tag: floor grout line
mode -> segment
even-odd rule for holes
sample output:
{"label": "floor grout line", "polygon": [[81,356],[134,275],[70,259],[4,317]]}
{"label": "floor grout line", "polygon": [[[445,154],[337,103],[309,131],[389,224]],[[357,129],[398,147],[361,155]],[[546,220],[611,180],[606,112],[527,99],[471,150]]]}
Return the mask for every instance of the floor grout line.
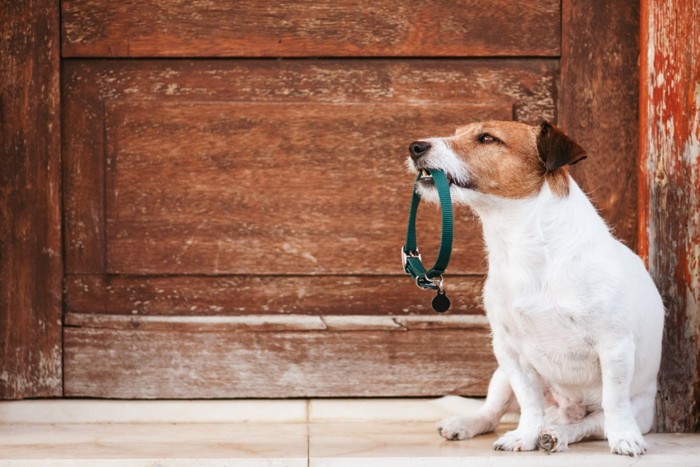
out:
{"label": "floor grout line", "polygon": [[311,467],[310,445],[311,441],[310,428],[310,410],[311,400],[306,398],[306,418],[305,416],[306,424],[305,422],[306,428],[307,452],[307,467]]}

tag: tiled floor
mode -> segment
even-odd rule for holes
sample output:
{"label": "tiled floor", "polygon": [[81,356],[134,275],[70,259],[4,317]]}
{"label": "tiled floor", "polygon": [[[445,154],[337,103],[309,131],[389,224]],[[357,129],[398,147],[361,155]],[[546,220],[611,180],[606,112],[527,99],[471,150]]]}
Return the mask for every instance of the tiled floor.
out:
{"label": "tiled floor", "polygon": [[[651,450],[646,456],[636,459],[609,455],[606,442],[599,441],[576,444],[566,453],[547,455],[541,452],[523,453],[494,452],[491,446],[497,435],[493,434],[462,442],[443,441],[435,431],[435,422],[448,414],[473,412],[481,402],[462,398],[379,400],[246,401],[165,401],[143,402],[83,401],[29,401],[0,403],[0,467],[67,466],[271,466],[364,466],[373,467],[450,466],[700,466],[700,435],[647,435]],[[505,425],[499,428],[501,432],[509,427]]]}

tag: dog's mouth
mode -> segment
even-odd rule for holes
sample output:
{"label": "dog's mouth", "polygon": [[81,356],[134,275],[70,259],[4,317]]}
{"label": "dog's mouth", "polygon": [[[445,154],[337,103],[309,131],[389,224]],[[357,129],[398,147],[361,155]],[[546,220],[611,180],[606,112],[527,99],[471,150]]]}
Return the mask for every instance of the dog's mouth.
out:
{"label": "dog's mouth", "polygon": [[[432,170],[437,170],[430,168],[418,168],[419,177],[418,180],[421,185],[427,188],[434,188],[435,184],[433,179],[429,171]],[[474,184],[468,181],[456,180],[449,172],[445,172],[446,177],[450,186],[454,186],[465,189],[474,189]]]}
{"label": "dog's mouth", "polygon": [[[419,170],[419,181],[422,183],[434,184],[433,178],[432,177],[428,169],[424,169],[422,168],[420,169]],[[448,175],[448,182],[450,178]]]}

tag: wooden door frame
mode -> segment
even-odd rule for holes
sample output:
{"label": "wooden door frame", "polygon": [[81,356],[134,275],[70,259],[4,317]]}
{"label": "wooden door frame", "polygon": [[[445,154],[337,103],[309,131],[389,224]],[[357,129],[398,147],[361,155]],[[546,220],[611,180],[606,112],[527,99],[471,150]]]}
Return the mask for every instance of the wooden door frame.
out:
{"label": "wooden door frame", "polygon": [[0,15],[3,40],[0,44],[0,104],[1,108],[0,161],[0,400],[36,397],[54,397],[62,395],[62,279],[63,275],[61,225],[60,82],[59,77],[60,57],[59,4],[57,0],[4,2]]}
{"label": "wooden door frame", "polygon": [[635,251],[637,242],[637,199],[638,107],[639,5],[627,2],[612,2],[604,0],[590,0],[584,1],[562,0],[562,36],[558,123],[564,131],[582,146],[589,154],[588,159],[572,168],[572,174],[591,197],[616,236]]}
{"label": "wooden door frame", "polygon": [[[39,0],[35,2],[12,2],[1,11],[6,40],[1,46],[0,96],[2,107],[2,155],[0,180],[0,399],[60,397],[62,393],[62,360],[63,256],[61,220],[60,88],[60,1]],[[670,248],[670,242],[649,241],[648,211],[659,198],[650,199],[650,191],[645,188],[651,174],[645,171],[647,159],[655,160],[648,141],[643,132],[641,160],[636,157],[639,152],[639,71],[638,67],[640,19],[639,6],[621,2],[562,0],[562,34],[561,79],[558,120],[563,129],[586,148],[592,156],[574,174],[589,191],[616,232],[631,248],[641,247],[643,255],[673,257],[680,253]],[[697,428],[698,408],[690,412],[665,414],[661,427]],[[688,368],[693,374],[691,392],[670,391],[662,377],[662,391],[666,398],[691,397],[695,403],[698,397],[698,368]],[[642,47],[648,47],[648,10],[642,10]],[[673,278],[661,285],[667,288],[679,284],[689,291],[685,278]],[[681,349],[697,356],[699,339]],[[642,130],[650,120],[650,107],[643,107]],[[693,191],[689,181],[677,180],[679,188]],[[637,200],[638,175],[642,175],[641,198]],[[680,316],[687,321],[692,310],[685,307]],[[642,76],[643,95],[650,82]],[[686,207],[698,209],[697,197]],[[607,174],[604,182],[593,177],[600,173]],[[614,167],[605,166],[610,159],[618,161]],[[621,153],[630,154],[629,158],[611,157]],[[666,346],[667,353],[679,349]],[[691,290],[697,298],[699,290]]]}

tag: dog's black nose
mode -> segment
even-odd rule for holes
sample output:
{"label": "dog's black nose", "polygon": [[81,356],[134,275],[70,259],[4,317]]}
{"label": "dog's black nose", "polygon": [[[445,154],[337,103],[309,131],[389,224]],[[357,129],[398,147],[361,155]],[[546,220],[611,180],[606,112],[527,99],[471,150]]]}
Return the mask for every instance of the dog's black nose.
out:
{"label": "dog's black nose", "polygon": [[415,141],[409,145],[409,150],[411,158],[416,161],[421,157],[431,148],[431,144],[427,142],[423,141]]}

